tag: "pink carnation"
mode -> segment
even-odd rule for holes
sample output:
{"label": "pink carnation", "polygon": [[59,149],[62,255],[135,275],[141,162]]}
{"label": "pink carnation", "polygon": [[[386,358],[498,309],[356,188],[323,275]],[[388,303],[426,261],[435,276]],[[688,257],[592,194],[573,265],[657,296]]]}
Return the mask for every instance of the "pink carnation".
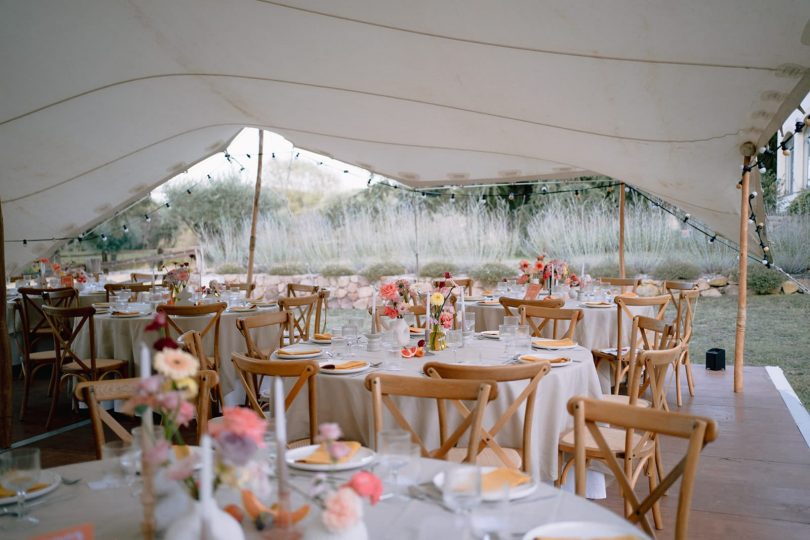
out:
{"label": "pink carnation", "polygon": [[237,407],[225,407],[223,413],[223,421],[208,425],[209,432],[212,437],[217,438],[222,434],[229,433],[250,439],[259,447],[263,447],[263,437],[266,427],[266,422],[259,417],[253,410],[247,408]]}
{"label": "pink carnation", "polygon": [[368,497],[373,506],[379,501],[383,491],[383,485],[381,479],[373,473],[366,471],[360,471],[353,476],[345,486],[351,488],[361,497]]}
{"label": "pink carnation", "polygon": [[329,494],[326,498],[325,503],[326,507],[321,516],[322,521],[328,530],[333,533],[339,533],[347,531],[358,523],[361,519],[363,514],[362,503],[360,497],[356,494],[354,490],[348,487],[343,487],[334,492]]}

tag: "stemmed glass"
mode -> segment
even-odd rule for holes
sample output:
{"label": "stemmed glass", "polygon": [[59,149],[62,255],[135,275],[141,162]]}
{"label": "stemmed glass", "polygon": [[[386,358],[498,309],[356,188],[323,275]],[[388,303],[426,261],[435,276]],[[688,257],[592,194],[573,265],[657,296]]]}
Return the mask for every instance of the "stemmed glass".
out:
{"label": "stemmed glass", "polygon": [[419,452],[419,447],[411,441],[410,433],[403,430],[393,429],[391,430],[384,430],[379,433],[379,448],[381,459],[381,464],[386,475],[390,474],[393,487],[393,495],[397,498],[401,498],[399,487],[400,481],[400,470],[409,465],[414,466],[418,464]]}
{"label": "stemmed glass", "polygon": [[352,356],[352,349],[358,336],[358,329],[356,325],[350,324],[342,327],[341,332],[346,341],[346,345],[347,355],[350,359]]}
{"label": "stemmed glass", "polygon": [[468,531],[470,527],[470,516],[473,508],[481,503],[481,474],[479,468],[472,466],[459,466],[445,470],[442,488],[442,497],[444,505],[455,512],[465,517],[465,525]]}
{"label": "stemmed glass", "polygon": [[457,354],[457,350],[463,345],[463,331],[456,329],[449,329],[446,334],[446,341],[447,347],[453,350],[453,358],[454,364],[458,362]]}
{"label": "stemmed glass", "polygon": [[40,522],[36,517],[25,514],[25,502],[28,490],[36,484],[40,477],[41,468],[40,459],[40,450],[36,448],[18,448],[0,455],[0,482],[5,487],[16,492],[18,508],[17,517],[14,521],[12,526],[16,528],[25,528],[33,526]]}
{"label": "stemmed glass", "polygon": [[464,312],[463,327],[465,335],[472,335],[475,329],[476,323],[476,313],[471,311]]}

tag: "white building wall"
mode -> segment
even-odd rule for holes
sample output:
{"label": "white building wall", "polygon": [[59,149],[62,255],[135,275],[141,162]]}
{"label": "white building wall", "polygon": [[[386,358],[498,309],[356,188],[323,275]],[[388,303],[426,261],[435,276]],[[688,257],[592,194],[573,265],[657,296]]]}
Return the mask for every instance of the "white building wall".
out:
{"label": "white building wall", "polygon": [[[810,188],[810,128],[805,128],[802,133],[794,136],[794,144],[789,156],[785,156],[781,149],[777,149],[776,166],[779,198],[784,198],[783,203],[789,202],[795,195],[803,190]],[[799,110],[795,110],[782,125],[782,133],[794,132],[796,123],[804,120],[805,114]],[[810,114],[810,93],[802,102],[801,107]],[[778,134],[777,142],[782,143],[782,137]]]}

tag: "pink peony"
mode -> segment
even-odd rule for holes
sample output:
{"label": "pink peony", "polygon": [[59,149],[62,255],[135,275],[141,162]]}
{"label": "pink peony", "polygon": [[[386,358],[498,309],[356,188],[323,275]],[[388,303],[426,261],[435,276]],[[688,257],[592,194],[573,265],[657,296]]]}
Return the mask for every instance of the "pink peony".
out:
{"label": "pink peony", "polygon": [[403,315],[409,313],[410,309],[408,305],[404,303],[401,303],[397,305],[396,310],[399,315]]}
{"label": "pink peony", "polygon": [[394,308],[390,306],[385,306],[383,314],[388,317],[392,319],[394,319],[398,317],[399,313],[398,313],[397,309]]}
{"label": "pink peony", "polygon": [[263,447],[263,436],[266,429],[266,422],[262,419],[251,409],[240,407],[225,407],[223,413],[223,421],[218,423],[210,424],[208,428],[212,437],[217,438],[224,433],[232,433],[238,436],[249,438],[259,447]]}
{"label": "pink peony", "polygon": [[327,496],[325,502],[325,509],[321,515],[321,519],[328,530],[333,533],[339,533],[347,531],[358,523],[361,519],[363,514],[362,503],[360,497],[356,494],[354,490],[348,487],[343,487]]}
{"label": "pink peony", "polygon": [[397,299],[399,295],[396,283],[385,283],[380,289],[380,294],[382,298],[393,301]]}
{"label": "pink peony", "polygon": [[439,318],[439,321],[443,328],[448,329],[452,327],[453,323],[453,315],[448,312],[442,312]]}
{"label": "pink peony", "polygon": [[383,485],[381,479],[373,473],[366,471],[360,471],[354,475],[344,487],[349,487],[355,491],[360,497],[368,497],[373,506],[379,501],[383,491]]}
{"label": "pink peony", "polygon": [[319,436],[320,440],[330,440],[334,441],[338,439],[342,436],[342,432],[338,423],[323,423],[319,425]]}

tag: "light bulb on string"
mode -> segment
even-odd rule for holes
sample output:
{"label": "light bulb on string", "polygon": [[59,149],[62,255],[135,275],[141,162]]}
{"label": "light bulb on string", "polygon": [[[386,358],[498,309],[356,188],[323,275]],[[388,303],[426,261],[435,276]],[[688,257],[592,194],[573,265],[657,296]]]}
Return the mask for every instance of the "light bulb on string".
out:
{"label": "light bulb on string", "polygon": [[683,216],[682,221],[685,223],[687,223],[690,218],[691,217],[689,213],[688,213]]}
{"label": "light bulb on string", "polygon": [[451,203],[455,203],[456,199],[456,195],[455,194],[451,194],[450,201]]}
{"label": "light bulb on string", "polygon": [[145,221],[148,223],[151,222],[151,218],[148,214],[144,214]]}
{"label": "light bulb on string", "polygon": [[129,229],[127,225],[125,223],[123,226],[122,224],[122,229],[125,234],[128,233]]}
{"label": "light bulb on string", "polygon": [[541,191],[544,195],[548,194],[548,187],[544,185],[544,186],[541,187]]}
{"label": "light bulb on string", "polygon": [[510,201],[514,201],[515,197],[514,193],[512,192],[511,191],[508,195],[508,200]]}
{"label": "light bulb on string", "polygon": [[167,209],[171,208],[171,204],[168,202],[165,203],[165,208],[167,208]]}
{"label": "light bulb on string", "polygon": [[765,164],[761,161],[758,162],[759,172],[762,174],[766,173],[767,170]]}
{"label": "light bulb on string", "polygon": [[715,234],[709,238],[709,243],[714,243],[716,241],[717,235]]}
{"label": "light bulb on string", "polygon": [[749,199],[753,200],[754,199],[758,196],[758,193],[756,191],[752,191],[749,195]]}
{"label": "light bulb on string", "polygon": [[27,239],[23,239],[23,245],[27,245],[28,243]]}
{"label": "light bulb on string", "polygon": [[103,232],[100,237],[101,237],[102,241],[106,242],[107,241],[107,237],[105,233],[104,235]]}

